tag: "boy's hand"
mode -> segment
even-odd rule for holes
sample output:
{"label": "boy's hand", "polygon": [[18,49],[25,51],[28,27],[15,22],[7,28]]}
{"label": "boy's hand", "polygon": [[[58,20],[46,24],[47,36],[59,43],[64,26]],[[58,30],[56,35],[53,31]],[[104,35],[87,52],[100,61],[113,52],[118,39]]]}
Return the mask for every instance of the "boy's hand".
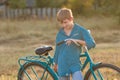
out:
{"label": "boy's hand", "polygon": [[69,39],[71,40],[67,40],[66,43],[68,45],[70,45],[73,41],[76,45],[80,46],[77,41],[76,39]]}
{"label": "boy's hand", "polygon": [[56,63],[53,67],[53,68],[56,73],[58,69],[58,65]]}
{"label": "boy's hand", "polygon": [[71,39],[73,43],[74,42],[77,46],[79,46],[81,45],[77,42],[79,41],[75,39]]}
{"label": "boy's hand", "polygon": [[72,42],[71,38],[70,40],[67,40],[66,43],[68,45],[70,45]]}
{"label": "boy's hand", "polygon": [[74,39],[70,39],[66,41],[66,44],[69,45],[73,42],[78,46],[82,46],[80,45],[85,46],[86,45],[85,41],[81,40]]}

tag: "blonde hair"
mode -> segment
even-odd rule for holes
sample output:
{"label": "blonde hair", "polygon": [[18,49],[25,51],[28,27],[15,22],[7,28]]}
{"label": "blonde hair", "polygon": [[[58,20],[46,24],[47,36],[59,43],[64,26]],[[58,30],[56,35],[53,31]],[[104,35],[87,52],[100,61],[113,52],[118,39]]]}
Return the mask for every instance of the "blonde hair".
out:
{"label": "blonde hair", "polygon": [[71,9],[65,8],[60,9],[57,13],[57,19],[60,23],[61,22],[66,19],[71,19],[69,18],[73,17],[73,15]]}

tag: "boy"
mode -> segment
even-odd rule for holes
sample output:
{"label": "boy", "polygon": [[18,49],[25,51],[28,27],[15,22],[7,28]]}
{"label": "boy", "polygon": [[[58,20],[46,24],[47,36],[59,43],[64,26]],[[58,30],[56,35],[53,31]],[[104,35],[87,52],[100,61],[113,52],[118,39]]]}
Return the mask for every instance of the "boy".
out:
{"label": "boy", "polygon": [[[61,28],[56,37],[56,44],[61,41],[67,39],[71,39],[69,40],[68,40],[64,43],[58,46],[57,44],[56,47],[56,48],[54,56],[54,61],[55,63],[54,70],[58,72],[59,78],[59,80],[70,80],[70,75],[72,75],[72,80],[83,80],[83,79],[82,75],[80,71],[81,65],[80,58],[81,48],[85,46],[87,46],[88,49],[90,49],[94,47],[95,47],[95,43],[92,37],[86,29],[77,24],[73,22],[73,17],[72,12],[71,10],[66,8],[63,8],[59,10],[57,14],[57,19],[59,23],[60,21],[61,27]],[[82,46],[75,45],[78,44]]]}

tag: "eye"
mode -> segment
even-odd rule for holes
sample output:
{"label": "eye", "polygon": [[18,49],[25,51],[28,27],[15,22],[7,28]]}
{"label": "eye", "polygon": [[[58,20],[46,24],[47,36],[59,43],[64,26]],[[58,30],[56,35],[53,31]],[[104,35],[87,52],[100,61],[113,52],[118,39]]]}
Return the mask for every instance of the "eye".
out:
{"label": "eye", "polygon": [[62,23],[68,23],[66,21]]}

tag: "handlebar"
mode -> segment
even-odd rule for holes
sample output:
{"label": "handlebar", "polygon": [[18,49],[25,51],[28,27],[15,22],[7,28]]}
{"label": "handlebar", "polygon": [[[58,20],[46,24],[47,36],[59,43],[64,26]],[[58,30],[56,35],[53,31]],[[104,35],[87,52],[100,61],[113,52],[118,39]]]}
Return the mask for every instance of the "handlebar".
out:
{"label": "handlebar", "polygon": [[[68,40],[73,40],[71,39],[67,39],[63,40],[57,43],[58,46],[62,44]],[[83,48],[82,46],[83,52],[87,52],[88,51],[87,46],[84,46]]]}
{"label": "handlebar", "polygon": [[68,40],[73,40],[71,39],[67,39],[63,40],[57,43],[58,46],[62,44]]}
{"label": "handlebar", "polygon": [[57,43],[58,46],[64,43],[65,41],[64,40]]}
{"label": "handlebar", "polygon": [[[61,43],[62,44],[68,40],[72,40],[71,38],[72,38],[73,37],[69,38],[70,39],[66,39],[57,43],[58,47]],[[89,33],[90,35],[91,31],[89,30],[87,30]]]}

